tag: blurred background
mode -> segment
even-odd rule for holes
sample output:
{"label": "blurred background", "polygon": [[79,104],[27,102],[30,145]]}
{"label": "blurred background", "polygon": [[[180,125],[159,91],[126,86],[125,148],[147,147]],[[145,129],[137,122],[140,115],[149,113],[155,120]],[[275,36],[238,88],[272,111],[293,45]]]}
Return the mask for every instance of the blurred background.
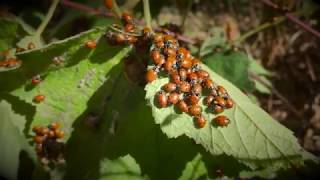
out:
{"label": "blurred background", "polygon": [[[319,0],[272,0],[279,8],[272,7],[262,0],[253,1],[243,0],[150,0],[151,11],[153,19],[152,23],[155,28],[164,27],[178,33],[181,41],[197,56],[201,56],[203,60],[219,73],[231,81],[250,96],[255,102],[259,104],[278,121],[293,131],[303,147],[316,155],[320,155],[320,37],[311,33],[286,15],[291,14],[310,26],[315,31],[320,31],[320,17]],[[107,17],[109,12],[104,8],[102,0],[62,0],[44,34],[44,40],[48,42],[68,37],[97,26],[105,26],[114,22],[114,17]],[[0,16],[16,16],[22,19],[33,27],[38,27],[51,3],[51,0],[16,0],[6,1],[0,0]],[[119,0],[118,2],[122,9],[132,13],[137,19],[137,23],[143,23],[142,2],[138,0]],[[234,54],[220,56],[219,52],[231,45]]]}

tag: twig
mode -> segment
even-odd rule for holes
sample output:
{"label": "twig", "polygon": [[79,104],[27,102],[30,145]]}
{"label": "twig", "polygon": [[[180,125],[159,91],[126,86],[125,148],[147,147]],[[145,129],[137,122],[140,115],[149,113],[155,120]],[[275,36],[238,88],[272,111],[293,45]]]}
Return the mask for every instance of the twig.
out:
{"label": "twig", "polygon": [[114,12],[118,17],[119,19],[121,16],[121,11],[116,1],[117,0],[112,0],[113,2],[112,12],[113,10]]}
{"label": "twig", "polygon": [[302,115],[299,112],[293,105],[292,107],[292,103],[289,102],[278,90],[271,86],[263,80],[256,74],[252,72],[249,71],[249,73],[250,77],[259,82],[265,86],[276,96],[282,101],[283,101],[288,108],[298,117],[301,119],[303,119]]}
{"label": "twig", "polygon": [[37,29],[35,33],[36,35],[40,36],[48,24],[53,15],[54,12],[59,2],[59,0],[53,0],[53,1],[48,11],[48,13],[47,13],[45,18],[42,22]]}
{"label": "twig", "polygon": [[284,21],[285,19],[285,17],[279,17],[275,18],[272,22],[267,22],[262,24],[255,28],[251,30],[246,32],[246,33],[242,35],[237,39],[233,42],[233,44],[237,44],[242,42],[253,35],[260,32],[261,31],[265,29],[269,28],[278,24]]}
{"label": "twig", "polygon": [[[317,37],[320,38],[320,32],[319,32],[314,29],[306,22],[304,22],[297,18],[291,14],[289,13],[285,13],[285,17],[289,20],[293,22],[301,27],[306,31],[310,32],[311,33]],[[263,3],[273,8],[273,9],[278,10],[279,8],[279,6],[271,1],[272,0],[261,0]]]}
{"label": "twig", "polygon": [[151,29],[152,29],[151,22],[151,16],[150,9],[149,0],[143,0],[143,1],[144,17],[146,22],[146,26]]}
{"label": "twig", "polygon": [[112,13],[104,12],[98,9],[89,7],[80,3],[74,2],[67,0],[62,0],[61,3],[63,5],[67,7],[68,7],[80,10],[86,12],[93,14],[105,16],[103,17],[114,17],[116,16]]}

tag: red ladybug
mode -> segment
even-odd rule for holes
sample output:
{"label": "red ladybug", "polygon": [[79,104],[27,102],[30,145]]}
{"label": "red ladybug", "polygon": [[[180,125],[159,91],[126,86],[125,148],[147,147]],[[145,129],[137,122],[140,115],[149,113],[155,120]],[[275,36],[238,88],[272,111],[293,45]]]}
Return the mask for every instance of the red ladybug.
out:
{"label": "red ladybug", "polygon": [[194,84],[191,90],[192,93],[196,95],[200,95],[200,94],[202,91],[202,86],[199,84]]}
{"label": "red ladybug", "polygon": [[90,40],[86,42],[85,45],[87,48],[91,49],[95,49],[97,44],[96,43],[94,40]]}
{"label": "red ladybug", "polygon": [[129,13],[126,12],[122,13],[121,19],[122,18],[125,24],[131,24],[133,22],[133,18],[132,17]]}
{"label": "red ladybug", "polygon": [[188,95],[188,100],[189,104],[194,105],[198,104],[199,100],[200,100],[199,96],[195,95],[190,95],[189,97]]}
{"label": "red ladybug", "polygon": [[145,78],[147,83],[150,83],[157,79],[158,75],[157,76],[157,71],[154,69],[149,69],[146,74]]}
{"label": "red ladybug", "polygon": [[104,4],[106,8],[111,10],[113,7],[113,0],[104,0]]}
{"label": "red ladybug", "polygon": [[181,68],[180,70],[179,68],[179,73],[181,80],[185,81],[187,79],[187,75],[188,73],[186,69]]}
{"label": "red ladybug", "polygon": [[192,67],[192,60],[189,58],[184,58],[180,60],[180,65],[182,68],[189,69]]}
{"label": "red ladybug", "polygon": [[161,108],[167,107],[168,103],[168,99],[164,92],[160,91],[158,94],[157,99],[158,104],[160,107]]}
{"label": "red ladybug", "polygon": [[186,102],[182,100],[180,100],[178,104],[178,108],[183,112],[187,113],[188,111],[188,106]]}
{"label": "red ladybug", "polygon": [[225,104],[226,108],[232,108],[234,103],[232,99],[228,98],[225,102],[226,102],[226,106]]}
{"label": "red ladybug", "polygon": [[224,108],[223,107],[219,105],[215,105],[213,108],[213,112],[216,114],[222,113],[224,110]]}
{"label": "red ladybug", "polygon": [[179,94],[175,92],[173,92],[169,94],[168,101],[169,104],[177,104],[179,100]]}
{"label": "red ladybug", "polygon": [[226,116],[221,115],[219,116],[218,116],[213,119],[214,123],[218,125],[219,126],[223,126],[221,127],[229,126],[227,125],[231,122],[230,121]]}
{"label": "red ladybug", "polygon": [[40,75],[35,75],[37,76],[32,77],[31,84],[35,86],[39,84],[41,81]]}
{"label": "red ladybug", "polygon": [[210,106],[214,99],[214,96],[210,95],[209,95],[203,100],[205,101],[205,105]]}
{"label": "red ladybug", "polygon": [[209,73],[207,71],[203,70],[200,70],[196,72],[200,81],[203,82],[203,81],[208,79],[209,77]]}
{"label": "red ladybug", "polygon": [[43,95],[38,95],[34,97],[33,101],[36,103],[40,103],[44,101],[45,100],[45,96]]}
{"label": "red ladybug", "polygon": [[197,126],[200,128],[202,128],[206,125],[206,121],[204,117],[201,115],[199,116],[197,116],[196,119]]}
{"label": "red ladybug", "polygon": [[186,93],[190,92],[191,86],[188,82],[184,81],[182,81],[179,85],[178,90],[179,88],[179,91],[183,93]]}
{"label": "red ladybug", "polygon": [[177,72],[172,72],[170,75],[171,81],[174,83],[179,85],[181,82],[180,76],[179,76]]}
{"label": "red ladybug", "polygon": [[193,116],[199,116],[201,114],[202,110],[200,106],[196,105],[192,105],[189,109],[189,113]]}
{"label": "red ladybug", "polygon": [[172,92],[176,90],[177,89],[177,85],[174,83],[170,82],[166,84],[163,86],[163,89],[167,92]]}

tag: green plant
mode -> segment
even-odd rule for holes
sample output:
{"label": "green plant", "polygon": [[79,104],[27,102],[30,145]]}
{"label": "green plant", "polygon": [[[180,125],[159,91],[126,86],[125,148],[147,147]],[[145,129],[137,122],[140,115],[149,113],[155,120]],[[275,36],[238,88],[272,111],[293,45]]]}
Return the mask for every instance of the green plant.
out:
{"label": "green plant", "polygon": [[[160,74],[158,78],[144,87],[139,80],[146,70],[144,59],[151,61],[149,56],[139,52],[132,45],[112,46],[107,41],[106,33],[115,30],[111,22],[65,39],[46,44],[41,36],[59,1],[54,0],[46,16],[36,31],[31,29],[18,18],[0,18],[0,51],[9,50],[5,57],[21,59],[21,64],[10,66],[2,64],[0,75],[0,133],[1,150],[0,169],[4,176],[11,179],[25,177],[37,179],[49,178],[82,179],[209,179],[225,176],[230,178],[259,176],[269,178],[280,170],[285,170],[303,166],[305,161],[318,161],[315,157],[302,149],[291,131],[280,124],[253,102],[242,91],[250,93],[257,89],[267,93],[263,84],[257,85],[255,81],[249,78],[247,70],[255,71],[260,77],[264,78],[270,74],[252,61],[245,53],[232,50],[220,29],[215,29],[221,36],[214,36],[203,43],[199,53],[203,60],[202,68],[207,71],[215,82],[225,87],[235,103],[234,107],[223,112],[231,121],[229,127],[218,127],[211,125],[209,121],[205,127],[200,129],[196,128],[190,115],[177,112],[174,107],[160,108],[156,105],[155,95],[169,80],[167,75]],[[45,168],[38,158],[31,141],[32,127],[36,125],[46,126],[55,121],[60,123],[65,134],[65,164],[56,164]],[[146,25],[151,28],[151,18],[148,0],[143,0]],[[137,81],[128,73],[127,69],[139,71]],[[213,119],[216,115],[206,111],[202,115],[208,120]],[[32,84],[31,78],[38,75],[42,78],[39,84]],[[228,46],[218,53],[209,50],[224,45]],[[34,96],[45,95],[45,99],[34,103]],[[16,46],[28,50],[16,53]],[[96,42],[95,46],[85,46],[88,41]],[[29,48],[30,41],[36,48]],[[148,55],[150,45],[145,48]],[[113,10],[119,15],[120,9]],[[203,109],[207,108],[200,102]]]}

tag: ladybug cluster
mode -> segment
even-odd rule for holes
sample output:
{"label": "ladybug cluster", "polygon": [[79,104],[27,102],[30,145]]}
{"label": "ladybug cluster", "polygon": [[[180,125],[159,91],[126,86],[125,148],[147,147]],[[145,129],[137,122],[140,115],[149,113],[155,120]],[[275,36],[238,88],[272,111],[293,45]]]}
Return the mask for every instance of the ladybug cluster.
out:
{"label": "ladybug cluster", "polygon": [[35,134],[35,136],[33,136],[33,140],[35,144],[35,149],[39,158],[41,159],[41,162],[46,164],[49,162],[59,162],[63,161],[64,153],[64,143],[60,140],[64,137],[64,133],[60,128],[60,124],[55,122],[47,126],[48,127],[42,126],[34,126],[32,130]]}
{"label": "ladybug cluster", "polygon": [[[179,110],[185,113],[188,113],[196,118],[196,125],[200,128],[205,127],[206,121],[202,113],[203,109],[199,105],[201,95],[204,90],[208,94],[204,100],[205,104],[213,114],[218,114],[229,108],[233,108],[233,102],[227,92],[222,86],[218,85],[212,81],[209,76],[209,73],[202,69],[201,68],[201,61],[197,58],[193,57],[187,49],[179,46],[178,42],[172,35],[157,33],[153,37],[152,47],[150,53],[152,61],[152,65],[146,73],[146,81],[149,83],[157,79],[159,72],[162,71],[170,77],[170,82],[162,86],[161,90],[156,95],[157,103],[160,108],[164,108],[175,104]],[[220,126],[227,126],[229,123],[229,119],[224,116],[219,116],[213,119],[214,123]]]}
{"label": "ladybug cluster", "polygon": [[16,59],[17,58],[8,58],[8,59],[1,61],[0,62],[0,67],[11,68],[13,68],[21,65],[21,61]]}
{"label": "ladybug cluster", "polygon": [[115,31],[108,31],[107,36],[107,38],[110,44],[115,45],[128,45],[136,43],[138,40],[135,33],[137,33],[136,30],[137,32],[136,26],[132,17],[132,16],[125,12],[124,12],[121,17],[122,22],[123,26],[121,26],[117,24],[113,24],[111,28]]}

